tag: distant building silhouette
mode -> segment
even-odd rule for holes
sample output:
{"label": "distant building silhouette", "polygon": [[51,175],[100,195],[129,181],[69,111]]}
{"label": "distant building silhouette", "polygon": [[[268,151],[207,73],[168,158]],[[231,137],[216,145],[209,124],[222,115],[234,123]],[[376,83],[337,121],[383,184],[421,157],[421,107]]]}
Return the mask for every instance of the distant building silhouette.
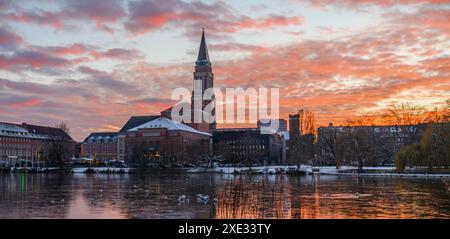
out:
{"label": "distant building silhouette", "polygon": [[282,141],[282,135],[278,133],[270,134],[262,134],[260,130],[256,128],[226,128],[213,130],[213,143],[217,154],[221,154],[225,158],[227,162],[235,164],[282,164],[283,157],[285,148],[283,148]]}
{"label": "distant building silhouette", "polygon": [[295,137],[300,135],[301,134],[300,129],[300,114],[290,114],[289,117],[289,133],[290,139],[294,139]]}

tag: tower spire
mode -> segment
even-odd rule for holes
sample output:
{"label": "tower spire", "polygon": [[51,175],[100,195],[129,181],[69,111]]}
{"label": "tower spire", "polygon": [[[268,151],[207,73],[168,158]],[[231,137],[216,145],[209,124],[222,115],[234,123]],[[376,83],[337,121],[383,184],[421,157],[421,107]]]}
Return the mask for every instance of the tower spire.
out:
{"label": "tower spire", "polygon": [[[206,29],[202,28],[202,33],[200,46],[197,60],[195,63],[195,71],[193,72],[194,80],[194,86],[201,86],[201,93],[204,94],[206,90],[214,88],[214,75],[212,70],[212,66],[209,58],[205,34],[205,30]],[[210,104],[214,104],[212,115],[215,115],[215,103],[214,98],[210,100],[202,99],[201,111],[204,111],[206,106]],[[209,123],[209,129],[216,129],[216,123]],[[196,105],[194,101],[194,93],[193,91],[191,102],[191,106],[193,107]],[[204,128],[200,125],[208,124],[205,122],[195,127]]]}
{"label": "tower spire", "polygon": [[203,65],[207,64],[210,65],[209,56],[206,41],[204,28],[202,28],[202,34],[201,41],[196,64],[199,65]]}

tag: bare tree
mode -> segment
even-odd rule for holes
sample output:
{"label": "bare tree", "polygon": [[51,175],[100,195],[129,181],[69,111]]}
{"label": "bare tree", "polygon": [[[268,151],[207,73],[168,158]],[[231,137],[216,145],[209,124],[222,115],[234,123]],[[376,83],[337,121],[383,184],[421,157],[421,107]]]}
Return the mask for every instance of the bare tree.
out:
{"label": "bare tree", "polygon": [[71,135],[70,131],[70,127],[68,126],[67,122],[63,121],[58,124],[54,126],[56,127],[54,128],[58,128],[63,130],[66,134],[70,136]]}
{"label": "bare tree", "polygon": [[423,120],[427,123],[438,123],[449,122],[450,120],[450,99],[447,99],[444,105],[440,107],[436,107],[431,110],[429,110],[425,115],[425,119]]}
{"label": "bare tree", "polygon": [[425,106],[415,105],[408,103],[398,105],[391,105],[388,110],[389,112],[389,118],[390,122],[393,126],[389,130],[390,135],[394,138],[395,152],[397,152],[402,146],[417,143],[420,137],[420,124],[424,123],[426,119],[427,110]]}
{"label": "bare tree", "polygon": [[392,124],[397,125],[414,125],[422,123],[425,121],[425,115],[427,111],[425,107],[424,106],[416,105],[409,103],[402,103],[404,104],[396,105],[394,104],[389,107],[388,111],[390,112]]}
{"label": "bare tree", "polygon": [[65,139],[55,139],[57,138],[49,140],[46,142],[46,149],[47,147],[45,158],[47,159],[47,163],[52,166],[57,166],[61,168],[61,169],[65,167],[65,162],[69,159],[73,152],[72,142],[69,141]]}
{"label": "bare tree", "polygon": [[315,145],[317,133],[316,123],[314,113],[310,111],[303,109],[299,111],[300,129],[301,134],[292,134],[292,136],[289,140],[289,154],[288,158],[291,163],[295,163],[298,167],[301,164],[308,164],[313,162],[315,154]]}
{"label": "bare tree", "polygon": [[301,132],[301,134],[306,135],[310,134],[314,134],[314,136],[317,132],[315,117],[314,113],[310,111],[301,109],[299,112]]}
{"label": "bare tree", "polygon": [[338,130],[337,128],[330,125],[331,126],[321,128],[319,132],[318,133],[318,141],[317,139],[319,153],[321,161],[326,162],[334,162],[336,163],[336,167],[339,168],[342,164],[342,162],[338,156],[338,149],[339,143],[337,140]]}
{"label": "bare tree", "polygon": [[450,140],[449,142],[450,134],[450,123],[442,123],[438,124],[429,124],[423,133],[420,142],[420,147],[423,158],[430,173],[436,167],[442,167],[448,169],[450,166]]}
{"label": "bare tree", "polygon": [[231,145],[229,145],[225,143],[222,141],[218,142],[213,144],[213,155],[218,156],[222,156],[225,161],[232,161],[232,162],[236,161],[235,159],[235,155],[233,154],[233,150],[231,149]]}
{"label": "bare tree", "polygon": [[351,127],[346,130],[340,135],[343,145],[344,146],[343,151],[344,159],[352,163],[353,164],[357,164],[358,168],[358,173],[363,172],[363,167],[371,161],[373,160],[373,151],[374,153],[373,143],[372,139],[374,138],[372,134],[374,132],[368,127]]}
{"label": "bare tree", "polygon": [[196,165],[198,164],[205,159],[207,159],[206,155],[207,155],[205,148],[204,146],[203,148],[200,142],[190,142],[186,144],[185,149],[186,154],[187,158],[187,162],[191,164]]}
{"label": "bare tree", "polygon": [[[68,161],[74,152],[74,143],[71,138],[64,135],[58,134],[53,135],[49,135],[47,139],[44,141],[43,145],[45,149],[41,149],[40,153],[40,157],[46,161],[48,165],[61,167],[60,168],[64,168],[66,161]],[[66,122],[62,122],[54,127],[60,129],[62,129],[69,136],[70,130]]]}
{"label": "bare tree", "polygon": [[376,114],[372,114],[366,113],[367,114],[362,114],[350,119],[347,119],[346,121],[346,125],[349,126],[372,126],[375,124],[375,120],[376,120],[378,116]]}

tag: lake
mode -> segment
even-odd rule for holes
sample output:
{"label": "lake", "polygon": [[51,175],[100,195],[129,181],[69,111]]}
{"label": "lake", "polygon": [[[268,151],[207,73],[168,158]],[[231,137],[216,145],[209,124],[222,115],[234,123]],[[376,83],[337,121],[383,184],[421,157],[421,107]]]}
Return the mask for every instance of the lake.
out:
{"label": "lake", "polygon": [[450,196],[448,179],[391,178],[373,177],[362,178],[347,176],[335,176],[317,175],[311,176],[261,175],[250,176],[246,175],[194,174],[155,171],[145,175],[127,174],[116,175],[94,174],[0,174],[0,218],[220,218],[450,218]]}

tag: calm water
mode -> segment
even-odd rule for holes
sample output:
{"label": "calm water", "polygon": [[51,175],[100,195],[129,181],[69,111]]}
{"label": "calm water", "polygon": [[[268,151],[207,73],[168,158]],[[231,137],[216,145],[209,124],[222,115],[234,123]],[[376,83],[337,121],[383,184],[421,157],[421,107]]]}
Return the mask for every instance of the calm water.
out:
{"label": "calm water", "polygon": [[446,183],[441,179],[367,178],[327,176],[291,176],[281,175],[259,176],[243,176],[203,174],[161,173],[156,172],[145,176],[131,175],[89,175],[29,174],[23,176],[19,174],[0,174],[0,218],[450,218],[450,193],[448,189],[450,183]]}

